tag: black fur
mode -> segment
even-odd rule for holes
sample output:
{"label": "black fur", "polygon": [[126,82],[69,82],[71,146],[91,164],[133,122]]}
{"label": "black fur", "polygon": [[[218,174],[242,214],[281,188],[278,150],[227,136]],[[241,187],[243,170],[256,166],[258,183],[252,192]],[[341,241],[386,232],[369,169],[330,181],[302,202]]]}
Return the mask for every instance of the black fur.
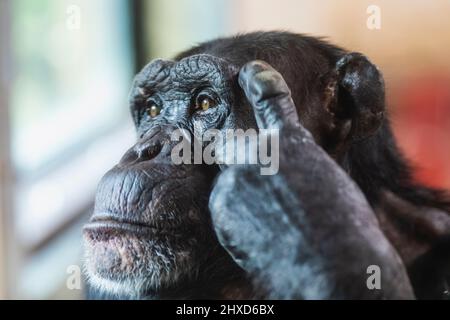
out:
{"label": "black fur", "polygon": [[[446,192],[418,184],[412,177],[412,169],[397,145],[392,132],[384,98],[384,83],[380,71],[362,54],[350,52],[318,38],[285,32],[254,32],[202,43],[178,55],[174,61],[158,60],[145,67],[134,82],[130,102],[139,138],[117,167],[107,174],[100,186],[93,220],[97,223],[105,208],[114,208],[113,220],[138,222],[143,226],[161,223],[163,229],[178,221],[185,241],[156,233],[143,240],[134,234],[117,238],[116,230],[106,230],[99,236],[92,227],[85,238],[92,247],[89,262],[100,272],[106,263],[110,269],[105,277],[130,280],[130,270],[139,277],[150,265],[169,278],[180,262],[186,264],[178,281],[139,292],[139,298],[309,298],[411,298],[410,280],[417,298],[440,298],[450,272],[441,268],[449,263],[449,230],[434,230],[433,225],[437,215],[450,227],[450,198]],[[195,111],[189,109],[194,97],[186,96],[185,88],[194,89],[198,77],[207,69],[206,80],[221,83],[214,88],[223,95],[219,111],[201,117],[202,125],[222,129],[229,127],[256,127],[253,107],[257,101],[248,86],[263,86],[253,72],[262,67],[273,77],[270,89],[286,99],[277,107],[296,108],[299,126],[284,133],[284,147],[281,180],[257,176],[249,169],[226,169],[216,177],[215,184],[211,184],[213,170],[206,174],[205,168],[175,167],[168,162],[168,136],[173,127],[193,128]],[[383,266],[388,275],[385,292],[367,292],[360,270],[373,261]],[[167,108],[155,119],[142,119],[147,102],[156,92]],[[314,277],[330,279],[331,292],[321,293],[301,287],[315,286]],[[321,274],[296,274],[300,266],[316,270],[316,260],[328,268]],[[166,222],[161,219],[167,206],[177,213]],[[182,117],[171,111],[173,100],[178,101],[177,110],[184,110]],[[269,110],[279,95],[262,101]],[[295,252],[292,261],[281,254],[285,250]],[[113,245],[103,244],[96,250],[98,239],[111,241]],[[93,298],[112,296],[100,290]],[[280,277],[280,263],[284,262],[281,274],[289,274],[292,278]],[[290,247],[293,237],[298,241],[298,247]],[[268,234],[280,241],[268,242]],[[258,232],[250,232],[255,225],[261,226]],[[387,248],[384,257],[378,245]],[[158,204],[158,210],[150,210],[154,202]],[[318,255],[304,251],[300,244]],[[127,263],[121,270],[117,261]],[[145,251],[144,258],[135,253]],[[130,298],[127,293],[117,298]],[[156,246],[153,239],[162,240]],[[292,222],[287,225],[281,217]]]}

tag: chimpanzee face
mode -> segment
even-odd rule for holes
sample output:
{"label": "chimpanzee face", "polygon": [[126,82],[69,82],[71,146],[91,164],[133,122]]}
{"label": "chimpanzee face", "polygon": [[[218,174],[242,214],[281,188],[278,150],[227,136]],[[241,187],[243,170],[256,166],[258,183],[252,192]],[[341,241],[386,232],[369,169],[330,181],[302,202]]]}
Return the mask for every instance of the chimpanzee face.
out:
{"label": "chimpanzee face", "polygon": [[[136,76],[130,96],[131,112],[139,137],[137,143],[125,154],[120,162],[104,176],[98,187],[94,214],[84,230],[87,273],[93,284],[110,292],[130,294],[137,294],[168,287],[196,275],[204,262],[215,255],[226,255],[219,247],[212,228],[207,207],[212,182],[216,174],[215,168],[198,165],[174,165],[171,159],[171,151],[174,145],[170,134],[177,128],[200,132],[213,128],[247,128],[254,125],[254,120],[250,107],[243,102],[237,90],[237,69],[223,60],[209,55],[195,55],[177,62],[157,60],[149,64]],[[128,288],[133,288],[134,292],[128,292]]]}

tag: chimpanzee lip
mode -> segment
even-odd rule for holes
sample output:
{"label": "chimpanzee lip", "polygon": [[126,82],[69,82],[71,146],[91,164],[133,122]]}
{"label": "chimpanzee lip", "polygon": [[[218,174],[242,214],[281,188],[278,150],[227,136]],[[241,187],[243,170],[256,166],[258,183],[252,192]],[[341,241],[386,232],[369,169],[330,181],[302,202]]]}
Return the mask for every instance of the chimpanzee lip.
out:
{"label": "chimpanzee lip", "polygon": [[175,230],[174,228],[163,226],[155,226],[151,225],[141,222],[137,221],[133,221],[123,218],[118,215],[107,213],[102,214],[95,214],[91,220],[84,226],[83,230],[90,233],[111,235],[119,233],[129,233],[137,235],[146,235],[170,233],[173,234]]}

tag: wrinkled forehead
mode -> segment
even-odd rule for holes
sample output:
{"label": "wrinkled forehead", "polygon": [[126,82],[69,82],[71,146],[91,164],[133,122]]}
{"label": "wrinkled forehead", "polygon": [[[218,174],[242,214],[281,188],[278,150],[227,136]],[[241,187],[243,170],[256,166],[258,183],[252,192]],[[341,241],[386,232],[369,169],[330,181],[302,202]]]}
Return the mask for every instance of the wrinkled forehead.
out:
{"label": "wrinkled forehead", "polygon": [[186,57],[179,61],[166,60],[158,59],[151,62],[143,68],[143,70],[135,77],[134,87],[146,92],[153,91],[163,92],[171,90],[175,90],[181,92],[190,90],[196,87],[208,85],[214,87],[219,90],[225,89],[236,76],[238,72],[238,68],[223,59],[210,55],[202,54]]}

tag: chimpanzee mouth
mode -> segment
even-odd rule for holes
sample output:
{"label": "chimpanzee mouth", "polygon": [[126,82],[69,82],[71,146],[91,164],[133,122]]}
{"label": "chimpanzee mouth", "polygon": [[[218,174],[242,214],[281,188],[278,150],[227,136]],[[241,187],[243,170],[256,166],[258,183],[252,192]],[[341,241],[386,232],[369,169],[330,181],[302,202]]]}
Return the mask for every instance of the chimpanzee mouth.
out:
{"label": "chimpanzee mouth", "polygon": [[125,219],[116,214],[103,213],[101,214],[95,214],[89,222],[83,228],[84,233],[91,239],[103,238],[102,236],[110,237],[125,234],[132,234],[136,236],[143,236],[147,237],[150,236],[170,234],[172,236],[176,236],[179,231],[172,226],[157,225],[152,225],[142,222]]}

